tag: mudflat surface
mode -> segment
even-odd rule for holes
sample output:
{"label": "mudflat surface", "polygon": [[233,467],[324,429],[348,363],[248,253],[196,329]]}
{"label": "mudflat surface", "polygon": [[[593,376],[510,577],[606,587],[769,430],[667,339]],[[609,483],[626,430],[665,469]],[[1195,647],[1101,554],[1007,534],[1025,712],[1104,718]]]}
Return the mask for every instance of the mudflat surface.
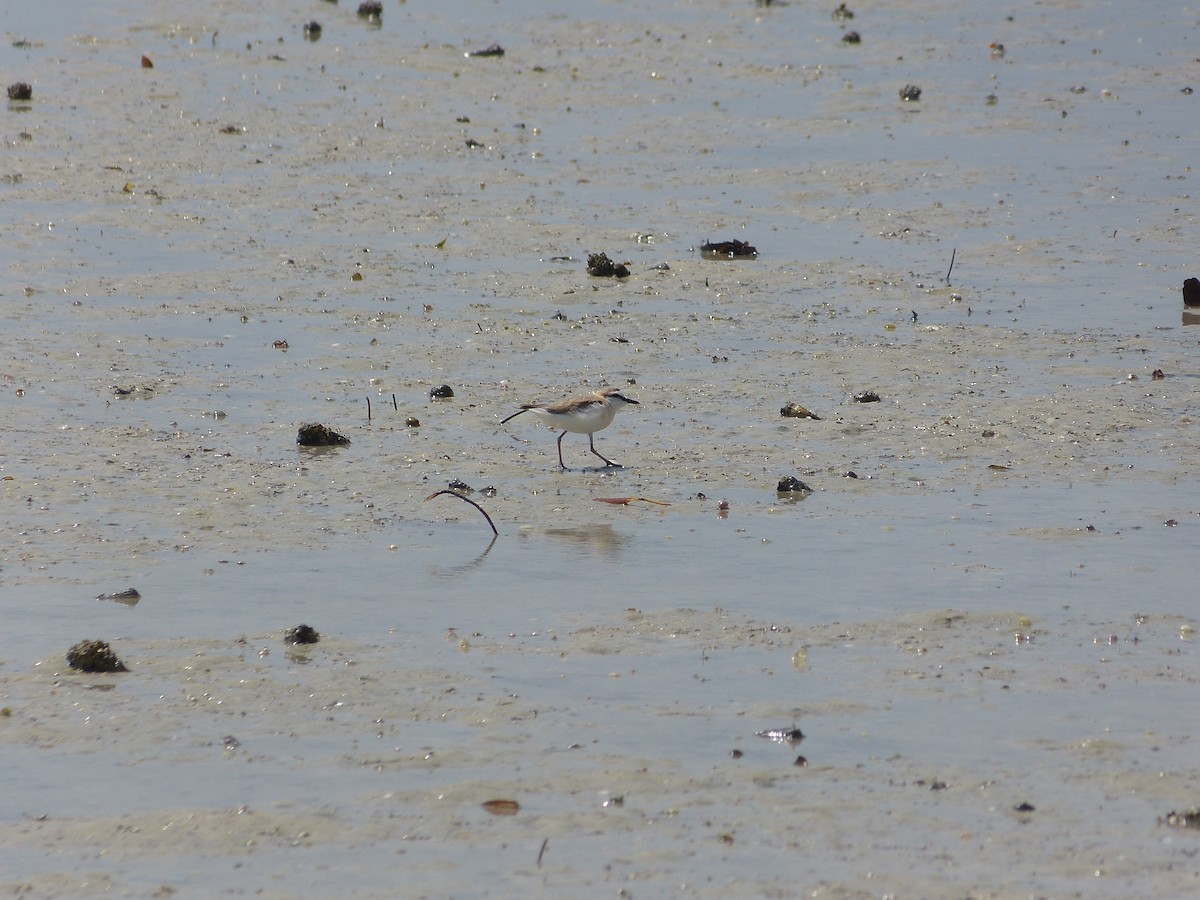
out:
{"label": "mudflat surface", "polygon": [[[1179,897],[1198,890],[1200,831],[1167,825],[1166,814],[1200,805],[1193,707],[1200,671],[1194,639],[1196,333],[1181,314],[1180,283],[1195,274],[1191,144],[1198,48],[1175,12],[1024,4],[994,12],[934,3],[855,9],[852,21],[804,4],[385,4],[381,23],[357,17],[354,4],[200,3],[169,12],[115,1],[6,19],[0,71],[34,91],[3,110],[2,346],[0,740],[0,885],[20,895],[496,896],[557,894],[964,897]],[[560,472],[552,432],[510,412],[609,384],[640,400],[594,439],[622,468],[595,467],[583,436],[567,435]],[[84,637],[108,640],[130,671],[87,676],[66,667],[66,650]],[[344,448],[298,449],[296,429],[320,421],[351,438]],[[704,240],[748,241],[757,259],[705,260]],[[586,258],[602,251],[631,269],[627,279],[590,278]],[[283,632],[304,621],[322,633],[317,645],[287,646]],[[451,497],[424,498],[457,481],[498,525]],[[803,479],[811,492],[776,493],[782,477]],[[138,601],[95,598],[134,586]],[[794,402],[820,418],[781,417]]]}

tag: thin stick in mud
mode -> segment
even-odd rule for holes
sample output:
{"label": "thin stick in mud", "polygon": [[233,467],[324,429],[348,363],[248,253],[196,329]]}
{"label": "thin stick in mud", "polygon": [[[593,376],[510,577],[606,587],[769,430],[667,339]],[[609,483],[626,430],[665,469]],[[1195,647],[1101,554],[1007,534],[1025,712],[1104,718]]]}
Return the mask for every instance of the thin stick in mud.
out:
{"label": "thin stick in mud", "polygon": [[481,505],[461,494],[453,490],[447,489],[443,489],[432,494],[425,498],[425,502],[429,501],[438,496],[445,494],[453,496],[468,503],[476,508],[484,517],[493,531],[494,535],[498,536],[498,531],[491,518]]}

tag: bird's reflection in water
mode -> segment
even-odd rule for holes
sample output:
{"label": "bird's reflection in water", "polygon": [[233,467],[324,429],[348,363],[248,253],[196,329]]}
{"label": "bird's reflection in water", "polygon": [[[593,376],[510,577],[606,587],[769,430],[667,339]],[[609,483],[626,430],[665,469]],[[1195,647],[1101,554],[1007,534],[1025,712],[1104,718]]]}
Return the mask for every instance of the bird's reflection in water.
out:
{"label": "bird's reflection in water", "polygon": [[522,532],[522,538],[528,538],[540,534],[588,549],[602,557],[615,558],[624,550],[630,539],[607,524],[596,524],[565,528],[553,528],[540,531]]}
{"label": "bird's reflection in water", "polygon": [[498,536],[494,535],[482,552],[472,559],[466,562],[451,566],[442,566],[431,564],[426,565],[425,570],[428,575],[438,578],[452,578],[466,573],[482,564],[498,540]]}

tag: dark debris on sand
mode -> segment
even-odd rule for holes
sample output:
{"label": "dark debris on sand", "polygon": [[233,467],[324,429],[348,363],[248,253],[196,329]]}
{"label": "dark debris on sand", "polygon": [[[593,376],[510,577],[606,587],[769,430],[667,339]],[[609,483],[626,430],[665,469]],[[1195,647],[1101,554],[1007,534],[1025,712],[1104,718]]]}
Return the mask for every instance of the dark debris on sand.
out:
{"label": "dark debris on sand", "polygon": [[302,644],[314,644],[320,641],[320,634],[311,626],[302,624],[289,629],[285,632],[284,639],[286,643],[295,645]]}
{"label": "dark debris on sand", "polygon": [[347,445],[351,443],[349,439],[325,425],[318,423],[309,423],[301,426],[298,431],[297,444],[304,446],[332,446]]}
{"label": "dark debris on sand", "polygon": [[758,250],[747,242],[732,240],[733,241],[706,242],[700,246],[701,256],[706,259],[755,259],[758,255]]}
{"label": "dark debris on sand", "polygon": [[66,654],[67,663],[71,668],[87,673],[104,673],[127,672],[127,668],[112,650],[107,642],[96,640],[84,640],[71,647]]}
{"label": "dark debris on sand", "polygon": [[622,263],[615,263],[604,253],[588,254],[587,265],[587,271],[589,275],[596,277],[608,277],[625,278],[630,276],[630,270]]}

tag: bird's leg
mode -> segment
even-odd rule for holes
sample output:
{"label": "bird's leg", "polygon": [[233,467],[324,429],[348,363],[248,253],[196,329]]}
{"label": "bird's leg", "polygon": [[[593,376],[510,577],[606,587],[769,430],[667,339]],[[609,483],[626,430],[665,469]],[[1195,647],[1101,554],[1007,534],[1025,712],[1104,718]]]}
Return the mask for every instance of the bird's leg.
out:
{"label": "bird's leg", "polygon": [[595,449],[593,435],[589,433],[589,444],[592,453],[604,461],[608,466],[621,468],[620,465],[606,458]]}
{"label": "bird's leg", "polygon": [[557,442],[558,446],[558,454],[560,463],[560,467],[564,470],[567,468],[563,461],[561,443],[562,445],[562,440],[568,432],[564,431],[560,435]]}

